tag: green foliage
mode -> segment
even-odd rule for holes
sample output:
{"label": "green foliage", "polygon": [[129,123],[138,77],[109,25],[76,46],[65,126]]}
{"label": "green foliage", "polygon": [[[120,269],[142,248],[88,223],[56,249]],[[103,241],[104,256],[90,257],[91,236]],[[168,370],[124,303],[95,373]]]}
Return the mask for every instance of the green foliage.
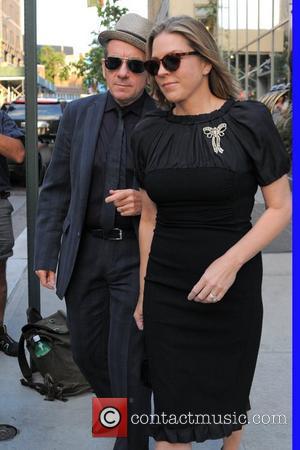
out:
{"label": "green foliage", "polygon": [[55,76],[59,76],[62,79],[67,79],[69,74],[67,65],[65,67],[65,55],[60,52],[56,52],[52,47],[48,46],[43,46],[40,50],[38,56],[38,63],[45,66],[45,78],[53,83]]}
{"label": "green foliage", "polygon": [[99,6],[97,7],[98,13],[98,15],[100,19],[100,23],[101,27],[103,27],[107,29],[112,29],[121,16],[127,13],[128,9],[126,8],[122,8],[118,5],[117,4],[119,0],[107,0],[104,7]]}
{"label": "green foliage", "polygon": [[64,65],[61,69],[58,75],[60,80],[65,80],[65,81],[69,79],[70,75],[71,69],[70,65]]}
{"label": "green foliage", "polygon": [[205,18],[201,19],[203,23],[211,34],[214,35],[216,34],[217,18],[218,8],[218,4],[217,0],[210,0],[202,6],[196,6],[196,8],[198,12],[200,17],[203,15]]}
{"label": "green foliage", "polygon": [[[83,77],[85,87],[92,87],[95,91],[98,83],[105,84],[105,81],[102,74],[102,70],[101,66],[104,53],[98,41],[98,33],[93,32],[94,38],[90,46],[91,47],[90,51],[83,56],[75,65],[73,62],[72,67],[76,69],[77,75]],[[98,6],[97,11],[100,21],[99,23],[101,28],[112,29],[121,16],[125,14],[128,10],[127,8],[122,8],[117,4],[119,0],[107,0],[104,7]]]}

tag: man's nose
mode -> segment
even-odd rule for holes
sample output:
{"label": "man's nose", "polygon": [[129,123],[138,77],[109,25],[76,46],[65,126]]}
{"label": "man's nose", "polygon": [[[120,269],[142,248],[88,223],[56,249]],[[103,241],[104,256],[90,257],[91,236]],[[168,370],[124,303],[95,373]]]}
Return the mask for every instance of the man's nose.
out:
{"label": "man's nose", "polygon": [[127,66],[127,61],[123,60],[121,65],[118,71],[118,76],[123,78],[124,77],[128,77],[129,73],[128,64]]}

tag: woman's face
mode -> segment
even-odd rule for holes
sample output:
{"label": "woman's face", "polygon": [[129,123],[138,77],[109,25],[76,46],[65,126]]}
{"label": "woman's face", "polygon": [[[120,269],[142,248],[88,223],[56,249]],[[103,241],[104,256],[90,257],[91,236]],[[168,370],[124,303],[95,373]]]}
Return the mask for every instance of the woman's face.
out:
{"label": "woman's face", "polygon": [[[161,62],[158,74],[154,77],[160,89],[168,101],[177,104],[185,103],[193,99],[193,95],[197,99],[199,93],[209,89],[207,76],[211,69],[211,65],[203,60],[199,55],[187,55],[182,57],[179,68],[174,73],[165,69]],[[152,58],[156,58],[160,59],[170,53],[179,53],[193,51],[188,41],[180,33],[172,33],[162,32],[153,40],[152,54]]]}

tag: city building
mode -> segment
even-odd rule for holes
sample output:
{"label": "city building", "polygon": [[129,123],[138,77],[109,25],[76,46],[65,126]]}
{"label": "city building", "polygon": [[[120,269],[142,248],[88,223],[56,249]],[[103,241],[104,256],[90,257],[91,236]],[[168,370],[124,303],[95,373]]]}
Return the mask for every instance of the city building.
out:
{"label": "city building", "polygon": [[0,0],[0,105],[9,98],[10,99],[18,95],[23,91],[24,79],[24,72],[22,67],[24,63],[23,50],[23,38],[21,28],[21,0]]}
{"label": "city building", "polygon": [[180,14],[185,14],[197,18],[203,22],[207,28],[215,37],[224,60],[240,83],[242,98],[250,98],[259,99],[266,93],[277,86],[286,87],[290,82],[291,76],[290,71],[292,41],[291,37],[292,23],[291,19],[292,11],[292,0],[208,0],[204,1],[196,0],[148,0],[148,11],[149,19],[157,23],[168,17]]}
{"label": "city building", "polygon": [[218,27],[217,37],[219,46],[224,59],[239,81],[244,97],[258,99],[264,94],[272,89],[283,88],[290,83],[291,75],[291,49],[292,45],[291,34],[291,24],[292,4],[291,0],[218,0],[218,15],[217,19]]}
{"label": "city building", "polygon": [[[79,97],[83,92],[83,81],[82,77],[78,77],[75,69],[72,70],[72,64],[76,64],[79,60],[81,56],[80,54],[78,55],[74,54],[74,48],[71,46],[61,46],[49,44],[42,45],[38,45],[37,48],[38,53],[43,47],[50,47],[56,52],[62,53],[64,56],[64,60],[65,66],[69,66],[70,68],[68,79],[65,80],[60,78],[58,74],[54,79],[55,91],[55,95],[59,97],[67,100],[71,100]],[[45,69],[43,65],[39,65],[39,74],[45,78]],[[44,95],[50,95],[46,90]]]}
{"label": "city building", "polygon": [[[183,14],[195,17],[195,0],[184,0],[186,1],[178,0],[148,0],[148,19],[155,23],[158,23],[169,17]],[[209,2],[203,1],[199,3],[203,3],[205,4]]]}
{"label": "city building", "polygon": [[20,6],[20,0],[0,0],[0,66],[19,66],[23,65],[23,43],[21,27]]}
{"label": "city building", "polygon": [[71,46],[66,46],[62,45],[62,46],[57,45],[45,44],[38,44],[37,47],[37,52],[38,52],[45,46],[50,47],[56,52],[60,52],[67,56],[72,55],[74,55],[74,48]]}
{"label": "city building", "polygon": [[[84,93],[83,84],[83,78],[78,75],[76,70],[70,69],[69,76],[67,80],[62,80],[57,76],[54,81],[56,88],[57,96],[64,99],[69,100],[75,99],[80,97]],[[65,64],[71,66],[72,68],[72,64],[76,64],[79,60],[82,55],[70,54],[66,54],[65,59]]]}

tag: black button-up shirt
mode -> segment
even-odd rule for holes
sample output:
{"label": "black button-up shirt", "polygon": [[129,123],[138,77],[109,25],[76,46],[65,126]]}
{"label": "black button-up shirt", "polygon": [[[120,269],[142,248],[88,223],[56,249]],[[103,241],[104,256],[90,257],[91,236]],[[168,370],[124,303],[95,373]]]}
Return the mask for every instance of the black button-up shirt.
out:
{"label": "black button-up shirt", "polygon": [[[86,216],[86,226],[89,228],[102,228],[101,211],[104,198],[105,175],[106,169],[106,155],[108,150],[111,146],[117,127],[118,121],[118,115],[117,111],[120,107],[108,91],[107,100],[99,133],[97,146],[95,152],[91,183]],[[125,107],[121,108],[124,122],[124,131],[126,142],[126,189],[133,187],[133,173],[134,169],[132,153],[129,145],[132,132],[141,117],[145,100],[147,94],[144,92],[142,96],[133,103]],[[133,228],[132,217],[122,217],[116,210],[115,223],[115,227],[125,229]]]}

